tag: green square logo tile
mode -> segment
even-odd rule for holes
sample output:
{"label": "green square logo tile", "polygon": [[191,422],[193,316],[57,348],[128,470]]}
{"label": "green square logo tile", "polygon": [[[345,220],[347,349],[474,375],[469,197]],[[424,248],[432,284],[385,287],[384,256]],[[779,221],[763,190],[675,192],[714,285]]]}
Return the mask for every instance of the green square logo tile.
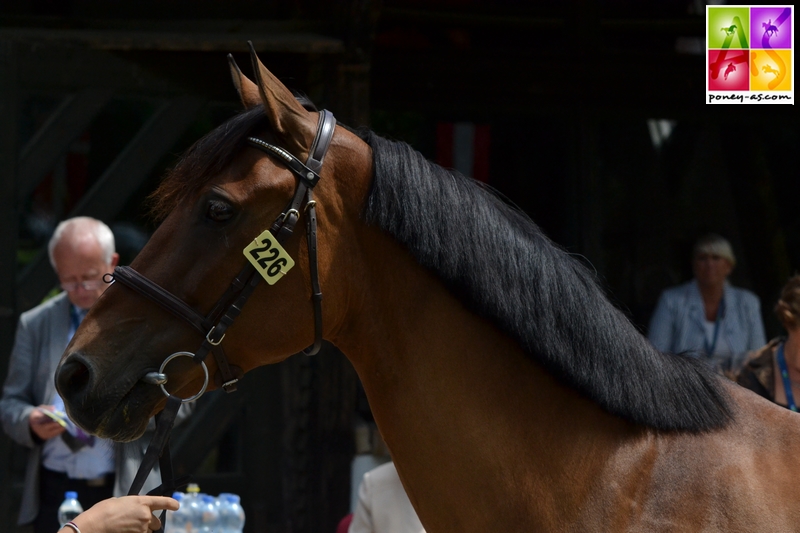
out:
{"label": "green square logo tile", "polygon": [[749,48],[748,40],[750,24],[749,7],[708,6],[708,26],[707,30],[708,40],[707,45],[708,49],[745,49]]}

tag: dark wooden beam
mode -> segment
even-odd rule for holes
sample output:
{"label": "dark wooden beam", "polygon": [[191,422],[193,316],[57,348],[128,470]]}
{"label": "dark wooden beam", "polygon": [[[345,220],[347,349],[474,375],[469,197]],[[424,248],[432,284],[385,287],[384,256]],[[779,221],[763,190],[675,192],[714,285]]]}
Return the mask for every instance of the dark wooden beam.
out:
{"label": "dark wooden beam", "polygon": [[[0,279],[8,280],[14,278],[16,267],[17,217],[16,207],[13,200],[16,196],[17,142],[17,123],[18,105],[16,48],[13,42],[0,40],[0,215],[2,230],[0,237]],[[15,313],[14,295],[8,283],[1,283],[0,288],[0,321],[4,326],[7,321],[12,321]],[[11,346],[2,346],[3,353]]]}
{"label": "dark wooden beam", "polygon": [[72,142],[79,137],[111,98],[112,92],[106,89],[89,88],[66,97],[45,123],[21,151],[18,174],[17,203],[21,204],[35,189],[46,174],[66,152]]}
{"label": "dark wooden beam", "polygon": [[[134,62],[115,56],[109,52],[43,41],[18,43],[18,62],[20,90],[31,94],[44,93],[53,94],[70,93],[79,88],[91,87],[96,90],[107,90],[122,94],[153,95],[172,95],[181,93],[177,84],[160,78],[150,73]],[[8,38],[6,30],[0,30],[0,39]]]}
{"label": "dark wooden beam", "polygon": [[86,215],[103,220],[111,220],[161,159],[196,119],[196,115],[203,103],[200,99],[190,96],[183,96],[167,102],[158,108],[126,147],[98,180],[87,194],[82,197],[69,216]]}
{"label": "dark wooden beam", "polygon": [[[0,383],[5,381],[15,330],[16,312],[15,292],[12,281],[16,275],[16,261],[18,230],[18,214],[14,201],[16,194],[17,137],[18,125],[17,119],[19,98],[17,78],[18,74],[16,48],[13,42],[0,39],[0,229],[0,277],[3,281],[0,285]],[[16,516],[15,504],[17,500],[13,493],[9,475],[0,485],[0,516],[8,525],[10,517]],[[0,473],[8,475],[12,442],[4,436],[0,441]]]}
{"label": "dark wooden beam", "polygon": [[[371,64],[371,104],[373,109],[404,112],[413,111],[444,120],[486,120],[500,116],[549,115],[562,118],[587,111],[633,114],[640,113],[644,116],[722,115],[725,107],[705,105],[704,57],[667,52],[609,51],[601,55],[565,53],[551,50],[517,52],[501,61],[486,51],[461,52],[450,50],[400,50],[377,47]],[[742,116],[761,116],[764,112],[760,106],[739,106]]]}
{"label": "dark wooden beam", "polygon": [[[187,96],[178,98],[162,105],[148,120],[136,135],[69,214],[67,218],[82,215],[90,216],[106,221],[111,221],[154,168],[156,164],[193,122],[202,103],[199,99]],[[21,274],[17,287],[17,299],[20,310],[35,306],[55,284],[56,279],[48,260],[46,250],[42,250]]]}
{"label": "dark wooden beam", "polygon": [[[550,15],[513,14],[506,10],[506,14],[500,14],[484,12],[452,11],[405,8],[384,8],[381,12],[381,24],[387,26],[395,24],[412,24],[417,27],[428,25],[441,28],[451,26],[509,31],[546,31],[551,30],[567,32],[574,29],[576,13],[566,17],[558,13]],[[614,17],[601,17],[597,15],[598,29],[615,32],[620,31],[640,33],[678,33],[704,36],[704,18],[700,16],[622,18]],[[578,13],[587,7],[587,3],[576,2],[580,4],[573,10]],[[537,5],[537,11],[543,9]],[[562,14],[565,9],[558,9]]]}
{"label": "dark wooden beam", "polygon": [[344,48],[341,40],[314,33],[306,32],[229,33],[156,31],[102,30],[97,29],[81,30],[26,28],[9,28],[2,31],[3,37],[23,43],[43,43],[60,46],[79,46],[103,50],[131,51],[136,50],[169,51],[208,51],[243,52],[248,50],[247,41],[252,41],[257,50],[266,52],[293,53],[338,54],[343,52]]}

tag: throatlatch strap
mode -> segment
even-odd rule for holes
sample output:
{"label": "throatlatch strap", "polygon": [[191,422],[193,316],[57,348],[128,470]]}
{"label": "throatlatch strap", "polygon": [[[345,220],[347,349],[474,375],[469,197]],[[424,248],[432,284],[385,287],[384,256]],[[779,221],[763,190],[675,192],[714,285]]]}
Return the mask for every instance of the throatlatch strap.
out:
{"label": "throatlatch strap", "polygon": [[307,166],[316,173],[320,171],[325,157],[333,137],[336,121],[333,115],[330,111],[323,109],[320,113],[319,118],[317,132],[308,158],[306,162]]}
{"label": "throatlatch strap", "polygon": [[314,310],[314,323],[315,335],[313,344],[302,352],[306,355],[317,354],[322,344],[322,295],[319,282],[317,254],[317,222],[312,190],[320,178],[318,173],[323,165],[325,155],[330,145],[336,125],[336,121],[332,113],[326,110],[321,110],[319,116],[317,132],[305,164],[286,150],[254,137],[249,137],[248,142],[253,146],[281,159],[293,173],[301,179],[288,206],[269,229],[281,244],[288,240],[300,215],[300,206],[304,203],[307,216],[306,231],[309,256],[309,271],[312,288],[312,303]]}
{"label": "throatlatch strap", "polygon": [[313,345],[305,349],[303,353],[308,356],[314,355],[318,353],[322,344],[322,295],[319,282],[317,254],[317,222],[312,190],[307,190],[306,214],[307,218],[306,220],[307,238],[309,258],[309,267],[312,290],[312,304],[314,307],[314,318],[315,336]]}
{"label": "throatlatch strap", "polygon": [[[309,259],[309,271],[312,288],[312,303],[314,310],[314,324],[315,332],[314,343],[302,352],[307,356],[318,354],[322,344],[323,329],[322,320],[322,295],[319,282],[317,252],[317,219],[312,190],[308,189],[306,196],[306,231]],[[323,109],[320,113],[317,131],[306,165],[316,173],[321,170],[325,157],[333,137],[336,121],[332,113]]]}

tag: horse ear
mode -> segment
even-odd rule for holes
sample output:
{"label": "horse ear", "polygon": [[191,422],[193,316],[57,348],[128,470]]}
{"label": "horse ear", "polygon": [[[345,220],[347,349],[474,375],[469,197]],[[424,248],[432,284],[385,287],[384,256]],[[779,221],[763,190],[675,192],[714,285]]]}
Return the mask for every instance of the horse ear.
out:
{"label": "horse ear", "polygon": [[[311,115],[297,100],[294,96],[259,60],[253,47],[252,42],[248,42],[261,101],[264,105],[264,110],[276,132],[288,142],[295,144],[294,148],[303,151],[308,150],[310,141],[313,137],[316,126],[316,121]],[[294,155],[300,155],[297,151]]]}
{"label": "horse ear", "polygon": [[246,110],[248,110],[262,103],[257,85],[250,80],[242,73],[231,54],[228,54],[228,60],[233,82],[239,95],[240,99]]}

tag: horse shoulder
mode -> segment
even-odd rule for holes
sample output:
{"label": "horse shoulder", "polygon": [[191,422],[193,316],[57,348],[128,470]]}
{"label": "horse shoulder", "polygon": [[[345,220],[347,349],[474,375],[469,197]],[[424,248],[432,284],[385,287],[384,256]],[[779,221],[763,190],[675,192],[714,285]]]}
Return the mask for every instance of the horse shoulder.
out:
{"label": "horse shoulder", "polygon": [[[598,480],[595,497],[584,514],[588,517],[604,516],[609,530],[661,531],[667,522],[673,530],[690,531],[703,530],[726,531],[794,531],[800,523],[800,504],[794,504],[797,480],[800,476],[800,468],[790,448],[800,440],[800,416],[774,404],[734,384],[725,385],[731,392],[735,417],[725,428],[699,434],[645,430],[625,442],[609,460]],[[602,509],[615,509],[613,513]]]}

